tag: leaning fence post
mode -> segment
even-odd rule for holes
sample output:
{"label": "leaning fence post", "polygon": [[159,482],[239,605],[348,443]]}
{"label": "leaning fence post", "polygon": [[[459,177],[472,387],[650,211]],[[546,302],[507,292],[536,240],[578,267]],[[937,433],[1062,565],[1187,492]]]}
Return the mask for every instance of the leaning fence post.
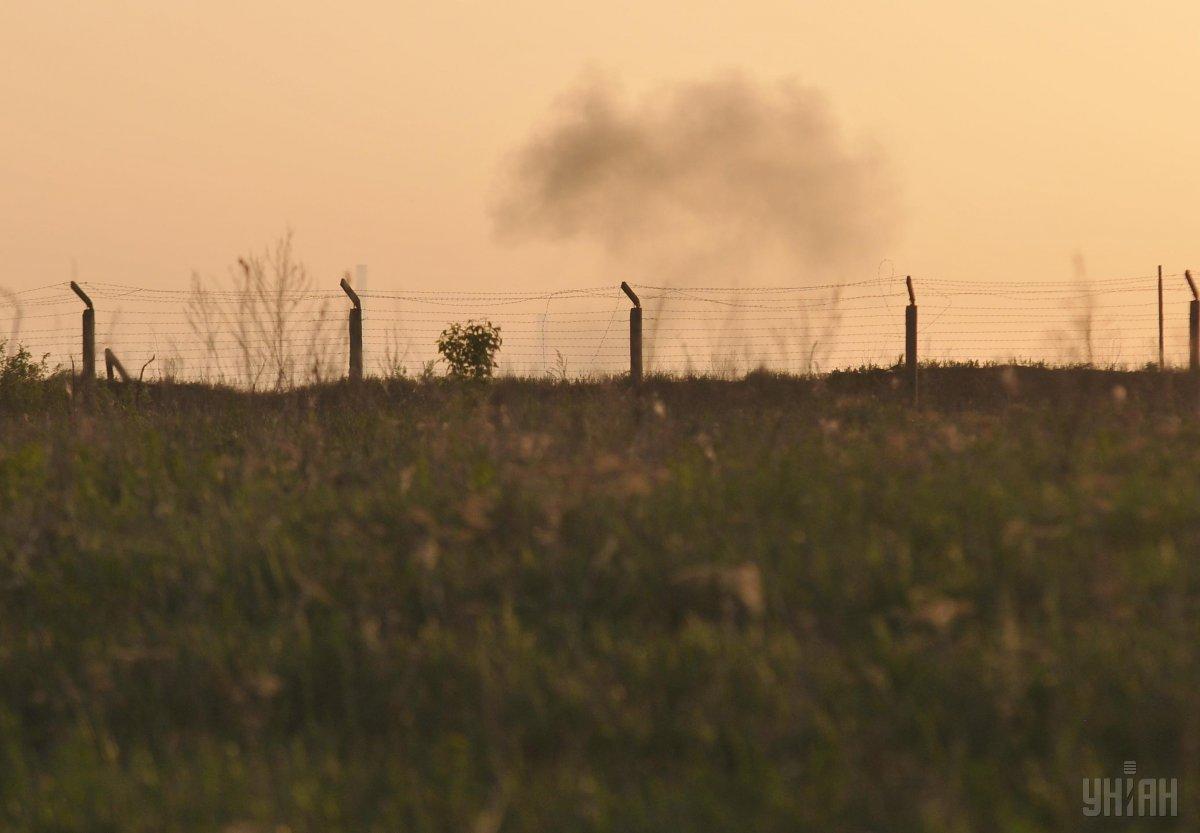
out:
{"label": "leaning fence post", "polygon": [[349,364],[349,378],[353,381],[361,380],[363,376],[362,333],[362,311],[360,298],[344,277],[339,283],[354,305],[349,314],[349,343],[350,347]]}
{"label": "leaning fence post", "polygon": [[1189,270],[1185,270],[1185,277],[1194,296],[1190,303],[1189,314],[1189,371],[1193,373],[1200,371],[1200,295]]}
{"label": "leaning fence post", "polygon": [[642,380],[642,310],[639,299],[627,282],[622,282],[620,287],[630,299],[634,305],[630,311],[630,377],[632,384],[639,385]]}
{"label": "leaning fence post", "polygon": [[91,382],[95,377],[95,313],[93,304],[90,298],[75,281],[70,281],[70,287],[86,305],[82,318],[82,379],[86,382]]}
{"label": "leaning fence post", "polygon": [[909,299],[909,304],[906,308],[905,321],[906,335],[905,358],[907,376],[914,403],[918,401],[918,367],[917,344],[917,331],[918,311],[911,276],[906,276],[906,283]]}
{"label": "leaning fence post", "polygon": [[122,383],[128,383],[130,378],[119,359],[111,349],[106,347],[104,351],[107,378],[110,382],[114,380],[114,375],[119,375]]}

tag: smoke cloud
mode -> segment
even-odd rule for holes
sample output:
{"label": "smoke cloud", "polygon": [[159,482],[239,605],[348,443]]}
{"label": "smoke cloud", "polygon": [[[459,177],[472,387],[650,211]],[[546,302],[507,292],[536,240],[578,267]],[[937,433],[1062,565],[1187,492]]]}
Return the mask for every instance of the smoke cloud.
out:
{"label": "smoke cloud", "polygon": [[885,159],[876,146],[851,144],[843,136],[822,93],[791,83],[763,86],[734,73],[706,82],[679,84],[632,103],[610,84],[593,80],[564,95],[549,122],[513,154],[492,212],[499,235],[508,239],[584,240],[599,243],[619,262],[639,270],[652,269],[668,280],[690,283],[700,279],[764,279],[764,272],[795,279],[807,273],[836,271],[878,262],[897,222],[894,189]]}

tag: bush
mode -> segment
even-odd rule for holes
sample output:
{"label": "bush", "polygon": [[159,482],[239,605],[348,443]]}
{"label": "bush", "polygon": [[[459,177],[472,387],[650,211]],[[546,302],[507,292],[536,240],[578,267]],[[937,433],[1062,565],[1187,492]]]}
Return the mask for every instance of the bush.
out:
{"label": "bush", "polygon": [[441,333],[437,341],[438,351],[449,366],[449,375],[462,378],[489,378],[497,366],[495,355],[502,343],[500,329],[489,322],[468,321],[466,325],[455,323]]}
{"label": "bush", "polygon": [[34,403],[43,387],[43,383],[47,375],[47,355],[36,361],[26,347],[17,344],[15,351],[10,353],[8,341],[0,341],[0,406],[27,406]]}

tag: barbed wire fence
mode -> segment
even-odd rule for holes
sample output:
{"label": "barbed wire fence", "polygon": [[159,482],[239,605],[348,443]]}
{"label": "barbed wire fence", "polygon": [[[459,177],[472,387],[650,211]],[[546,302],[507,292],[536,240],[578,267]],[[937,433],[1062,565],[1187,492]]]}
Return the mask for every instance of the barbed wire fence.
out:
{"label": "barbed wire fence", "polygon": [[[635,298],[640,302],[642,364],[647,374],[736,376],[758,368],[801,375],[862,366],[892,366],[906,355],[906,308],[911,302],[902,276],[792,287],[680,287],[634,284],[628,297],[619,285],[546,291],[437,289],[360,292],[363,368],[368,377],[438,373],[436,338],[450,323],[487,320],[499,327],[504,343],[497,357],[500,375],[566,378],[610,377],[631,371],[629,308]],[[350,297],[341,289],[162,289],[101,282],[81,282],[79,297],[67,282],[0,294],[0,339],[22,345],[57,368],[78,373],[82,368],[81,297],[94,304],[95,351],[109,350],[132,374],[152,379],[190,380],[260,388],[344,378],[350,365]],[[993,287],[970,280],[912,276],[921,313],[915,334],[920,361],[1038,362],[1119,367],[1188,366],[1192,356],[1189,314],[1194,295],[1183,273],[1155,274],[1084,281],[1016,281]]]}

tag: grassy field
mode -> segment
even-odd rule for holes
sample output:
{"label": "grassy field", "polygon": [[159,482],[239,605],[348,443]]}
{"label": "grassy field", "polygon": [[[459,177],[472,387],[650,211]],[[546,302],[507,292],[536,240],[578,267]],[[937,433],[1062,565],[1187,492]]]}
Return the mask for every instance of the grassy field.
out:
{"label": "grassy field", "polygon": [[[91,404],[55,392],[0,404],[0,829],[20,831],[476,831],[1020,831],[1197,829],[1200,780],[1200,384],[1180,374],[954,367],[926,370],[921,409],[912,409],[889,371],[837,374],[823,379],[651,380],[639,395],[614,383],[363,383],[259,395],[178,385],[99,391]],[[1083,777],[1116,777],[1127,759],[1145,776],[1180,779],[1179,819],[1089,826],[1081,811]]]}

